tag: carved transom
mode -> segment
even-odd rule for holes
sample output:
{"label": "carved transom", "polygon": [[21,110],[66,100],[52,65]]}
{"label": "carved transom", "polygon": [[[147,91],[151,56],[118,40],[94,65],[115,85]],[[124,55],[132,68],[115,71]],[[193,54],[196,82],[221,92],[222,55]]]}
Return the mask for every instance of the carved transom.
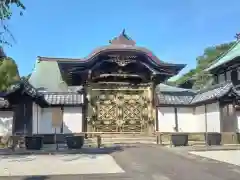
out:
{"label": "carved transom", "polygon": [[122,67],[127,65],[128,64],[132,62],[133,62],[137,61],[135,60],[136,56],[125,56],[113,55],[109,55],[110,59],[109,61],[117,63],[118,65]]}

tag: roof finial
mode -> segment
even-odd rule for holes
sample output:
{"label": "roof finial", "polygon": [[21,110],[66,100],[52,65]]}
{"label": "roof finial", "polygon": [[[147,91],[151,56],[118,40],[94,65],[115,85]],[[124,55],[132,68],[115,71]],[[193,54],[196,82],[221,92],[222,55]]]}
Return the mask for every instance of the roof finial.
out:
{"label": "roof finial", "polygon": [[0,58],[5,58],[6,56],[6,55],[2,47],[0,45]]}
{"label": "roof finial", "polygon": [[125,27],[122,32],[122,35],[126,35],[125,32]]}
{"label": "roof finial", "polygon": [[135,41],[132,40],[125,32],[125,28],[124,28],[119,36],[114,38],[114,39],[109,41],[110,44],[115,45],[121,45],[119,44],[124,45],[128,45],[133,46],[135,45]]}
{"label": "roof finial", "polygon": [[240,33],[236,33],[235,38],[238,40],[240,40]]}

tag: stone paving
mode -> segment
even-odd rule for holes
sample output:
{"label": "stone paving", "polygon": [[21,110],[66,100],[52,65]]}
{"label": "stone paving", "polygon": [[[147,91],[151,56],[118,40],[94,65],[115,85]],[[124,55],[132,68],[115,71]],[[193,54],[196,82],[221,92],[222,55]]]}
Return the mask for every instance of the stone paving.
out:
{"label": "stone paving", "polygon": [[192,154],[197,155],[202,157],[211,159],[219,161],[224,162],[235,165],[240,166],[240,150],[227,150],[229,151],[223,150],[219,150],[217,151],[201,151],[189,152]]}
{"label": "stone paving", "polygon": [[0,176],[31,176],[35,175],[39,176],[50,175],[66,175],[87,174],[98,174],[121,173],[125,172],[117,165],[115,161],[110,155],[106,154],[93,154],[89,155],[85,154],[66,154],[64,155],[33,155],[11,156],[0,156]]}
{"label": "stone paving", "polygon": [[[177,151],[171,150],[167,148],[155,145],[137,145],[130,147],[124,147],[115,151],[106,151],[107,157],[111,156],[115,160],[114,165],[122,169],[121,173],[107,173],[93,174],[82,174],[74,175],[70,174],[66,175],[57,175],[27,176],[22,176],[0,177],[0,180],[6,179],[17,180],[80,180],[131,180],[200,180],[239,180],[240,174],[240,167],[233,165],[204,158],[191,154],[185,153],[183,150],[176,154]],[[104,155],[104,150],[102,150],[100,154],[95,151],[87,154],[97,155]],[[105,168],[105,171],[109,171],[112,167],[98,163]],[[78,166],[80,172],[84,165],[81,161],[82,165]],[[93,165],[96,169],[103,167]],[[54,164],[58,164],[53,162]]]}

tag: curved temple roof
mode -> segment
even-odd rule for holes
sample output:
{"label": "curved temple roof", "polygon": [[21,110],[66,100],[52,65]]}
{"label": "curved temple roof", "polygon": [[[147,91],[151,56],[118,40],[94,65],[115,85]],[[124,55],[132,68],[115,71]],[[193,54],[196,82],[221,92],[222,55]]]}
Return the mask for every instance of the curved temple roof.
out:
{"label": "curved temple roof", "polygon": [[135,41],[133,41],[130,37],[126,35],[125,30],[123,30],[123,32],[117,37],[116,37],[112,40],[110,40],[110,44],[106,46],[102,46],[96,49],[86,57],[84,58],[75,59],[67,58],[56,58],[42,57],[38,57],[39,62],[40,61],[56,61],[58,62],[61,69],[63,68],[65,69],[77,67],[82,67],[82,71],[83,70],[87,68],[91,68],[96,62],[98,56],[101,55],[106,54],[104,55],[110,54],[127,53],[133,56],[138,55],[145,56],[153,66],[157,69],[169,69],[171,72],[172,76],[177,74],[187,65],[183,64],[177,64],[167,63],[162,61],[149,50],[143,47],[135,46]]}

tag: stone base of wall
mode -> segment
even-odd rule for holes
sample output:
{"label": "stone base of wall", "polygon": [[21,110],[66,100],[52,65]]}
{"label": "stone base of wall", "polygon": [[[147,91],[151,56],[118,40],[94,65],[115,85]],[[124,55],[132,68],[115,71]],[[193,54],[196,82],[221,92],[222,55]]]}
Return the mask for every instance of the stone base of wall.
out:
{"label": "stone base of wall", "polygon": [[240,144],[240,134],[238,133],[222,133],[222,144]]}
{"label": "stone base of wall", "polygon": [[[222,134],[222,139],[221,144],[240,144],[240,133],[230,132],[225,132],[220,134]],[[205,133],[188,133],[189,145],[194,145],[205,144]],[[171,133],[161,133],[163,134],[159,135],[159,144],[160,144],[164,145],[171,144]]]}

